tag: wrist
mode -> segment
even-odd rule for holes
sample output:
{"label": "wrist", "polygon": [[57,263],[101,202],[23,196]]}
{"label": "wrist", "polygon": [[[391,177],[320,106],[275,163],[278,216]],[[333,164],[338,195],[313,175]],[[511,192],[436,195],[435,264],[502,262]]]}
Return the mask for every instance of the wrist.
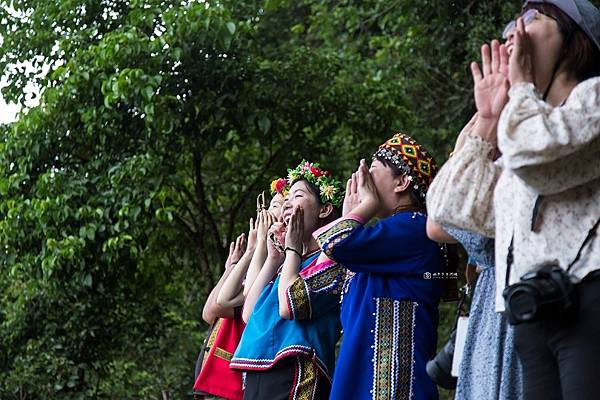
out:
{"label": "wrist", "polygon": [[485,117],[478,117],[477,122],[472,132],[473,135],[478,136],[490,143],[496,143],[496,130],[498,121],[498,117]]}
{"label": "wrist", "polygon": [[273,251],[275,252],[269,252],[267,255],[267,259],[271,261],[273,261],[280,260],[282,257],[284,255],[277,250]]}
{"label": "wrist", "polygon": [[301,253],[296,247],[286,246],[285,249],[286,257],[290,254],[296,255],[300,259],[302,258],[302,254]]}
{"label": "wrist", "polygon": [[533,78],[532,74],[525,72],[524,73],[516,74],[515,75],[510,77],[509,81],[511,85],[511,86],[523,83],[531,83],[533,82]]}
{"label": "wrist", "polygon": [[[370,197],[361,201],[360,208],[362,211],[367,213],[368,214],[375,213],[379,206],[380,205],[379,198],[375,197]],[[358,206],[355,210],[359,208]]]}

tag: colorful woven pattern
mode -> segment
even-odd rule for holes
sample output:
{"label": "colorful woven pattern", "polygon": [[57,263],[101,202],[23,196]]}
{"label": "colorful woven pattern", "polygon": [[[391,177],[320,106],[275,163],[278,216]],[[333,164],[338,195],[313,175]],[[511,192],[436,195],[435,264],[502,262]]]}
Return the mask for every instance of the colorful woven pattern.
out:
{"label": "colorful woven pattern", "polygon": [[409,136],[401,133],[397,133],[390,139],[380,146],[378,150],[373,157],[380,157],[390,161],[410,177],[413,183],[413,188],[418,191],[422,198],[425,198],[427,190],[437,172],[437,168],[431,155],[426,149]]}

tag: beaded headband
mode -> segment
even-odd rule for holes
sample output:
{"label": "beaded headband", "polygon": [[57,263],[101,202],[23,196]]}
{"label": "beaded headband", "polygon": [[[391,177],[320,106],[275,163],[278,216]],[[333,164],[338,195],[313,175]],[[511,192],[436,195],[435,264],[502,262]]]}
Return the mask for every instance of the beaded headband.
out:
{"label": "beaded headband", "polygon": [[418,192],[422,199],[425,199],[427,190],[437,172],[437,168],[431,155],[425,148],[417,143],[413,138],[401,133],[397,133],[390,139],[380,146],[373,156],[373,158],[379,157],[389,161],[407,175],[412,183],[412,187]]}

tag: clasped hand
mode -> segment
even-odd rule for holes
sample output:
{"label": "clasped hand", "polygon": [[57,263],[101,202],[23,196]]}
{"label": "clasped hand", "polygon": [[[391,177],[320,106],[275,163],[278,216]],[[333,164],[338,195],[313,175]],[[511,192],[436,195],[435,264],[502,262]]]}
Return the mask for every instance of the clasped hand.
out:
{"label": "clasped hand", "polygon": [[343,206],[342,214],[345,216],[360,205],[364,203],[368,203],[376,208],[379,204],[379,196],[368,167],[365,160],[362,158],[357,169],[347,181],[346,190]]}

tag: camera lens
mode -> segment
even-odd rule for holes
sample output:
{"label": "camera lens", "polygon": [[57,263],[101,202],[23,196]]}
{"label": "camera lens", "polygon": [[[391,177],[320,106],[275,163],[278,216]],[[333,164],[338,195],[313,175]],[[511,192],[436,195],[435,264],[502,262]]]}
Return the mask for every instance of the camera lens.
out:
{"label": "camera lens", "polygon": [[453,331],[449,340],[435,357],[426,363],[426,371],[430,378],[439,386],[446,389],[452,389],[456,388],[457,378],[452,376],[451,373],[454,350],[456,331]]}
{"label": "camera lens", "polygon": [[539,295],[537,290],[525,285],[523,285],[510,292],[506,299],[507,307],[518,322],[524,322],[529,321],[535,317],[538,307],[538,299]]}

